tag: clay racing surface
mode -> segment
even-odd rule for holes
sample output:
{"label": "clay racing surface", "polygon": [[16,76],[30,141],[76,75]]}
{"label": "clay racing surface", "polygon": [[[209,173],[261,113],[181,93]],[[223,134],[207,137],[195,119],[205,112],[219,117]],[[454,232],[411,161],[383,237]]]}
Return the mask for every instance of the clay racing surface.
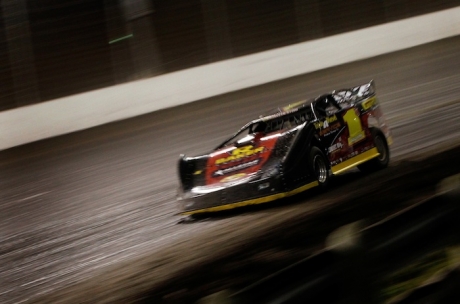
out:
{"label": "clay racing surface", "polygon": [[[362,207],[374,191],[372,178],[378,179],[381,186],[389,187],[394,177],[407,171],[405,160],[430,155],[458,144],[460,136],[460,55],[460,38],[456,37],[427,45],[253,88],[146,115],[136,118],[0,152],[0,274],[0,303],[41,302],[129,302],[148,296],[174,302],[199,291],[196,284],[176,279],[175,289],[170,287],[176,274],[189,274],[186,278],[195,282],[203,275],[203,283],[210,275],[193,266],[238,252],[246,252],[248,258],[213,265],[214,274],[223,277],[235,268],[269,260],[267,272],[305,255],[321,246],[322,238],[332,226],[347,222],[357,216],[381,216],[392,208]],[[376,81],[378,95],[394,136],[391,169],[368,178],[357,172],[339,178],[330,192],[323,194],[306,194],[263,207],[186,224],[176,216],[175,193],[177,185],[176,164],[179,153],[198,154],[214,147],[245,123],[272,108],[332,90],[368,82],[371,78]],[[413,186],[404,194],[405,185],[395,185],[394,193],[402,193],[405,203],[415,194],[421,196],[428,195],[434,190],[433,179],[458,171],[458,160],[452,158],[452,164],[425,182],[424,187]],[[309,239],[301,246],[296,246],[298,234],[286,235],[287,228],[303,229],[305,218],[311,218]],[[320,216],[326,216],[329,209],[337,213],[327,216],[334,225],[318,225]],[[353,203],[350,197],[361,191],[368,193],[360,203]],[[275,249],[280,232],[291,245]],[[248,267],[246,278],[236,284],[252,278]],[[230,283],[222,280],[216,285],[223,286]],[[210,291],[218,287],[205,284]]]}

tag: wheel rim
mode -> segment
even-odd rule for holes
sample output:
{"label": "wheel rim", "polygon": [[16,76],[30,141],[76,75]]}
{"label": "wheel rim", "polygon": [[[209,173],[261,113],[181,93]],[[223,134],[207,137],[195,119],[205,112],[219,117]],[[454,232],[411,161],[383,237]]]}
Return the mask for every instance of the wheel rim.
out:
{"label": "wheel rim", "polygon": [[327,168],[325,162],[321,156],[320,155],[316,155],[313,160],[314,168],[318,182],[321,183],[325,183],[327,179]]}
{"label": "wheel rim", "polygon": [[385,160],[387,156],[386,147],[384,142],[380,136],[377,136],[375,139],[375,144],[377,149],[379,153],[378,159],[382,162],[385,161]]}

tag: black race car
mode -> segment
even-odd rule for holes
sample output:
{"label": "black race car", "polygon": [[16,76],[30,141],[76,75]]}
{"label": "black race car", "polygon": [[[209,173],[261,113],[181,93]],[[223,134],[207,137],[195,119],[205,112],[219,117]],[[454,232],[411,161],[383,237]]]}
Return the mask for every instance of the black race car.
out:
{"label": "black race car", "polygon": [[375,93],[375,83],[371,82],[348,89],[337,90],[320,96],[313,100],[306,100],[277,109],[275,113],[261,117],[250,122],[208,154],[194,157],[181,156],[178,167],[180,183],[178,198],[181,215],[189,215],[224,210],[247,205],[259,204],[290,196],[314,187],[327,187],[331,175],[335,175],[357,166],[360,170],[370,171],[386,167],[389,162],[389,146],[392,142],[391,135]]}

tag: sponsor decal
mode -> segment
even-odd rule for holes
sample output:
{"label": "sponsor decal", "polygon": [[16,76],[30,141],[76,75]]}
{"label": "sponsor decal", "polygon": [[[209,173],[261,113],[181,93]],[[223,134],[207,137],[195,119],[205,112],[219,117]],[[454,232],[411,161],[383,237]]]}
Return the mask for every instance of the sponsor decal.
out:
{"label": "sponsor decal", "polygon": [[363,110],[365,110],[365,111],[369,109],[375,105],[376,105],[376,98],[374,97],[372,98],[371,98],[363,102],[362,105]]}
{"label": "sponsor decal", "polygon": [[359,154],[359,152],[355,150],[355,151],[349,153],[348,158],[354,157],[355,156]]}
{"label": "sponsor decal", "polygon": [[224,178],[220,181],[223,182],[229,182],[237,180],[242,178],[246,176],[248,174],[244,173],[238,173]]}
{"label": "sponsor decal", "polygon": [[318,129],[325,129],[329,127],[331,123],[338,121],[336,115],[332,115],[334,116],[326,117],[324,121],[319,121],[314,123],[315,128]]}
{"label": "sponsor decal", "polygon": [[351,146],[356,143],[362,140],[363,139],[365,139],[365,135],[363,130],[362,133],[357,134],[353,137],[349,137],[348,141],[350,146]]}
{"label": "sponsor decal", "polygon": [[336,123],[335,123],[326,128],[319,131],[319,135],[322,136],[327,136],[332,134],[336,132],[341,126],[342,125],[338,122]]}
{"label": "sponsor decal", "polygon": [[336,143],[332,145],[328,148],[328,152],[331,153],[336,151],[337,150],[341,149],[343,146],[344,145],[340,142]]}
{"label": "sponsor decal", "polygon": [[265,137],[254,143],[250,143],[237,147],[229,147],[215,152],[207,162],[207,169],[202,172],[206,174],[206,184],[210,185],[215,183],[226,182],[233,182],[232,178],[238,178],[242,174],[254,174],[270,156],[271,150],[277,141],[279,137]]}
{"label": "sponsor decal", "polygon": [[245,146],[238,148],[237,148],[232,151],[230,156],[217,159],[215,162],[215,165],[219,165],[226,164],[232,162],[241,160],[262,153],[265,149],[264,145],[255,149],[252,145],[247,145],[249,146]]}
{"label": "sponsor decal", "polygon": [[233,166],[223,169],[216,170],[212,175],[214,177],[222,176],[233,172],[248,168],[256,165],[260,163],[261,159],[259,158],[248,162],[240,163],[234,166]]}
{"label": "sponsor decal", "polygon": [[283,116],[287,114],[293,113],[298,111],[298,109],[296,108],[292,109],[288,109],[285,112],[283,108],[281,112],[270,115],[263,117],[260,118],[264,121],[266,121],[275,118],[277,118]]}

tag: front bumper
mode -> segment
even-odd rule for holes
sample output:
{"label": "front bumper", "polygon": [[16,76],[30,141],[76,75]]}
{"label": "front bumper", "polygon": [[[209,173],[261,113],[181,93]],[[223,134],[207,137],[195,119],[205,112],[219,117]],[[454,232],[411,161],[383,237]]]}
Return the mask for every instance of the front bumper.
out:
{"label": "front bumper", "polygon": [[179,210],[179,214],[184,215],[221,211],[243,206],[262,203],[265,202],[264,198],[272,196],[282,192],[282,185],[280,177],[270,177],[272,178],[250,180],[252,179],[246,179],[230,183],[224,183],[208,186],[199,186],[178,195]]}
{"label": "front bumper", "polygon": [[206,187],[197,187],[179,196],[178,199],[180,215],[190,215],[228,210],[245,206],[260,204],[287,197],[304,191],[319,185],[317,181],[310,182],[294,189],[286,190],[283,185],[281,178],[277,177],[272,177],[267,179],[259,180],[246,181],[228,185],[218,185]]}

